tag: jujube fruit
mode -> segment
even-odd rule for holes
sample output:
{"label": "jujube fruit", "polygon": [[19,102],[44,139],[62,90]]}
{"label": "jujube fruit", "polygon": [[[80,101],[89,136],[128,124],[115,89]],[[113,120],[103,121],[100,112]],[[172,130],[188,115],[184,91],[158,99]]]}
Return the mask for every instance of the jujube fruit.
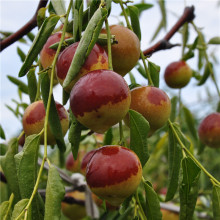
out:
{"label": "jujube fruit", "polygon": [[[167,94],[162,90],[158,88],[150,86],[140,86],[142,87],[137,87],[131,90],[131,102],[130,109],[134,110],[138,112],[144,116],[146,118],[150,125],[150,133],[151,133],[160,128],[166,123],[170,116],[171,108],[171,103],[169,98]],[[125,124],[129,125],[129,122],[128,115],[125,120]]]}
{"label": "jujube fruit", "polygon": [[[85,205],[75,204],[70,204],[63,202],[61,203],[61,207],[63,214],[71,220],[80,220],[86,217],[86,210]],[[75,199],[79,200],[83,202],[85,202],[85,194],[84,192],[74,191],[72,192],[67,192],[65,196],[69,197],[73,197]]]}
{"label": "jujube fruit", "polygon": [[[45,116],[46,114],[44,104],[42,100],[33,103],[27,107],[24,113],[22,122],[23,124],[23,128],[26,136],[27,136],[40,133],[41,131],[44,127]],[[68,129],[69,123],[68,114],[64,107],[56,101],[56,107],[59,118],[61,124],[62,130],[63,135],[65,135]],[[52,145],[56,143],[55,138],[51,132],[50,128],[48,123],[47,140],[47,144]],[[45,143],[44,142],[44,135],[42,135],[41,138],[41,144]]]}
{"label": "jujube fruit", "polygon": [[99,133],[103,133],[124,118],[129,109],[131,99],[130,95],[130,91],[126,82],[123,77],[113,71],[109,70],[101,70],[103,69],[90,72],[81,78],[79,80],[75,85],[72,90],[70,96],[70,106],[73,113],[78,121],[85,126],[95,132]]}
{"label": "jujube fruit", "polygon": [[165,70],[164,78],[167,85],[172,88],[182,88],[186,86],[189,82],[192,76],[192,71],[191,69],[185,61],[181,60],[182,61],[173,62],[168,65]]}
{"label": "jujube fruit", "polygon": [[208,146],[214,148],[220,148],[220,113],[216,112],[217,113],[213,113],[205,117],[200,124],[198,130],[199,137],[201,141],[202,142]]}
{"label": "jujube fruit", "polygon": [[[62,33],[63,32],[58,32],[56,33],[51,35],[46,42],[43,47],[40,53],[40,59],[42,67],[45,69],[51,66],[56,53],[56,50],[49,48],[52,45],[60,41]],[[70,38],[72,35],[69,33],[65,33],[65,39]],[[56,75],[54,75],[55,84],[57,82]],[[51,71],[48,71],[49,75],[51,74]]]}
{"label": "jujube fruit", "polygon": [[[65,89],[66,91],[70,93],[72,88],[77,81],[83,76],[89,72],[94,70],[101,69],[108,69],[108,58],[107,54],[103,48],[99,45],[95,44],[91,52],[85,61],[79,73]],[[74,56],[79,43],[80,42],[76,42],[68,47],[63,51],[60,54],[57,61],[56,65],[56,69],[57,79],[62,86],[65,79]]]}
{"label": "jujube fruit", "polygon": [[94,149],[86,153],[82,160],[80,168],[81,168],[81,173],[85,175],[86,173],[86,171],[87,165],[94,153],[95,153],[96,149]]}
{"label": "jujube fruit", "polygon": [[[119,25],[111,25],[110,28],[111,35],[115,35],[115,39],[119,42],[116,44],[112,45],[111,49],[112,51],[112,60],[113,70],[123,76],[125,75],[134,68],[138,61],[140,56],[140,42],[138,38],[134,32],[127,28],[123,26]],[[104,33],[107,33],[105,29],[104,29],[100,32]],[[107,47],[104,48],[107,50]]]}
{"label": "jujube fruit", "polygon": [[86,176],[86,180],[92,192],[101,198],[106,200],[112,205],[117,206],[121,204],[125,199],[135,192],[141,180],[142,176],[142,167],[139,159],[137,155],[131,150],[127,148],[121,146],[109,145],[100,148],[96,150],[89,162],[87,166]]}

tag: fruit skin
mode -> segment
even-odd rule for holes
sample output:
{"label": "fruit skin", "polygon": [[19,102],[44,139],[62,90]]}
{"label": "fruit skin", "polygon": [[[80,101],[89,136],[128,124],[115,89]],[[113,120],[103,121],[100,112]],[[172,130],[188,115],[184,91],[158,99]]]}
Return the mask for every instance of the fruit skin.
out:
{"label": "fruit skin", "polygon": [[[45,116],[46,115],[43,101],[41,100],[33,103],[27,107],[24,113],[22,122],[23,124],[23,128],[26,136],[32,135],[33,134],[37,134],[42,130],[44,126]],[[63,135],[65,135],[68,129],[69,125],[68,113],[67,112],[63,106],[57,102],[56,103],[56,107],[59,117],[62,129]],[[54,137],[51,132],[49,125],[48,124],[48,129],[47,134],[48,132],[47,140],[47,144],[52,145],[56,143]],[[41,135],[41,139],[40,143],[43,144],[44,142],[44,135]]]}
{"label": "fruit skin", "polygon": [[[49,37],[47,41],[43,47],[40,53],[40,58],[42,67],[45,69],[51,66],[56,53],[56,50],[48,48],[52,45],[60,41],[62,33],[63,32],[58,32],[54,34],[53,34]],[[72,37],[73,36],[69,33],[65,33],[65,39]],[[55,82],[53,83],[57,83],[56,75],[55,77],[54,75]],[[49,71],[49,76],[51,73],[51,71]]]}
{"label": "fruit skin", "polygon": [[182,88],[186,86],[189,82],[192,76],[192,71],[191,69],[185,61],[181,60],[182,61],[173,62],[166,67],[164,77],[166,83],[169,87],[174,88]]}
{"label": "fruit skin", "polygon": [[80,169],[82,159],[86,153],[84,150],[80,150],[79,149],[78,154],[76,161],[73,157],[73,155],[71,151],[67,157],[66,162],[66,169],[72,172],[79,172],[81,171],[81,167]]}
{"label": "fruit skin", "polygon": [[[140,86],[142,87],[137,87],[131,90],[131,102],[130,109],[134,110],[138,112],[144,116],[146,118],[150,125],[150,133],[151,133],[160,128],[166,123],[170,115],[171,109],[171,103],[169,98],[167,94],[162,90],[158,88],[150,86]],[[125,120],[126,125],[129,125],[129,122],[128,115]]]}
{"label": "fruit skin", "polygon": [[208,146],[212,148],[220,148],[220,113],[216,113],[218,112],[210,114],[203,119],[199,126],[198,131],[199,137],[202,142]]}
{"label": "fruit skin", "polygon": [[[103,48],[99,45],[95,44],[90,54],[87,58],[79,73],[76,77],[64,90],[70,93],[72,88],[75,84],[80,78],[88,73],[88,72],[99,69],[108,69],[108,58],[107,54]],[[76,42],[68,47],[62,52],[60,54],[57,61],[56,65],[56,69],[57,79],[62,86],[65,79],[75,53],[79,43],[80,42]]]}
{"label": "fruit skin", "polygon": [[88,162],[89,162],[96,150],[97,149],[94,149],[86,153],[82,160],[80,168],[82,174],[85,175],[86,175],[86,170]]}
{"label": "fruit skin", "polygon": [[179,220],[179,214],[176,213],[168,210],[162,209],[161,208],[162,216],[162,220]]}
{"label": "fruit skin", "polygon": [[108,145],[100,148],[96,150],[89,162],[87,166],[86,176],[86,180],[92,192],[99,197],[108,201],[111,205],[116,206],[120,205],[125,199],[135,192],[141,180],[142,176],[142,167],[139,159],[135,153],[131,150],[127,148],[121,146],[113,145]]}
{"label": "fruit skin", "polygon": [[[123,76],[127,74],[130,70],[131,71],[138,61],[140,56],[140,42],[138,38],[134,32],[127,28],[123,26],[119,25],[111,25],[110,28],[111,35],[115,35],[116,40],[118,41],[118,44],[116,44],[112,45],[111,50],[112,48],[112,58],[113,70]],[[104,29],[100,32],[103,33],[107,33],[105,29]],[[107,52],[107,46],[105,49],[106,49]]]}
{"label": "fruit skin", "polygon": [[73,113],[78,121],[82,124],[95,132],[99,133],[103,133],[124,118],[128,111],[130,106],[131,99],[130,95],[130,91],[126,82],[123,77],[116,73],[110,70],[96,70],[91,72],[80,78],[73,88],[70,95],[70,106]]}
{"label": "fruit skin", "polygon": [[[80,220],[86,217],[86,211],[85,206],[77,204],[70,204],[63,202],[61,203],[61,207],[63,214],[71,220]],[[73,192],[69,192],[64,196],[72,197],[76,199],[85,201],[85,194],[84,192],[74,191]]]}

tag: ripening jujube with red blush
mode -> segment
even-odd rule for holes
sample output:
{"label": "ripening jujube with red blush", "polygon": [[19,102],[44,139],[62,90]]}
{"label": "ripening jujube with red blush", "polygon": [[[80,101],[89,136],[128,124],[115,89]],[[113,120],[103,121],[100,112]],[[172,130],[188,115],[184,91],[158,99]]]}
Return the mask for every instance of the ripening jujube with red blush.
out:
{"label": "ripening jujube with red blush", "polygon": [[189,82],[192,76],[192,71],[188,64],[184,61],[183,60],[179,61],[173,62],[168,65],[165,70],[164,78],[167,85],[172,88],[182,88],[186,86]]}
{"label": "ripening jujube with red blush", "polygon": [[[56,52],[56,50],[49,48],[52,45],[59,42],[61,38],[62,32],[59,32],[52,34],[48,39],[46,43],[44,45],[40,53],[40,59],[42,67],[45,69],[51,66],[55,56]],[[72,35],[69,33],[65,33],[65,39],[70,38]],[[55,83],[57,82],[56,75],[54,75]],[[51,74],[51,71],[48,71],[49,75]]]}
{"label": "ripening jujube with red blush", "polygon": [[94,149],[90,151],[85,154],[82,160],[80,168],[81,168],[81,173],[85,175],[86,173],[86,168],[88,163],[92,157],[96,150],[97,149]]}
{"label": "ripening jujube with red blush", "polygon": [[220,113],[217,112],[215,113],[210,114],[203,119],[199,126],[198,131],[199,137],[202,143],[203,143],[210,147],[215,148],[220,148]]}
{"label": "ripening jujube with red blush", "polygon": [[86,180],[92,192],[101,198],[106,200],[112,205],[117,206],[121,204],[128,197],[135,192],[141,180],[142,176],[142,167],[139,159],[137,155],[131,150],[127,148],[121,146],[115,145],[109,145],[100,148],[96,150],[89,162],[87,166],[86,175]]}
{"label": "ripening jujube with red blush", "polygon": [[[23,124],[23,128],[26,136],[27,136],[40,133],[44,127],[45,117],[46,114],[44,104],[42,100],[40,100],[33,103],[27,107],[24,113],[22,122]],[[60,103],[56,102],[56,107],[59,118],[61,124],[62,130],[63,135],[65,135],[68,129],[69,125],[68,113],[65,109]],[[56,143],[55,138],[51,132],[50,128],[48,123],[47,140],[47,144],[52,145]],[[41,144],[45,143],[44,142],[44,135],[41,135]]]}
{"label": "ripening jujube with red blush", "polygon": [[[130,109],[137,111],[145,117],[149,123],[150,127],[150,133],[151,133],[165,125],[170,116],[171,110],[171,102],[167,94],[162,90],[158,88],[150,86],[140,86],[142,87],[137,87],[131,90],[131,102]],[[129,121],[128,116],[125,118],[125,122],[128,126],[129,125]]]}
{"label": "ripening jujube with red blush", "polygon": [[103,133],[124,118],[127,113],[129,109],[131,100],[129,87],[123,77],[113,71],[100,69],[90,72],[81,78],[79,80],[75,85],[72,90],[70,96],[70,106],[73,113],[77,120],[82,124],[93,131],[99,133]]}
{"label": "ripening jujube with red blush", "polygon": [[[95,44],[92,50],[89,55],[86,59],[78,74],[72,81],[65,89],[66,91],[70,93],[72,88],[77,81],[83,76],[89,72],[94,70],[101,69],[108,69],[108,58],[107,54],[103,48],[99,45]],[[74,56],[79,43],[80,42],[76,42],[68,47],[63,51],[60,54],[57,61],[56,65],[56,69],[57,79],[62,86],[65,79]]]}
{"label": "ripening jujube with red blush", "polygon": [[[134,68],[138,61],[140,56],[140,42],[138,38],[134,32],[127,28],[123,26],[119,25],[111,25],[110,28],[111,35],[115,35],[115,39],[116,39],[118,43],[113,45],[112,45],[111,49],[112,53],[112,60],[113,70],[119,74],[123,76],[125,75]],[[105,29],[104,29],[100,32],[103,33],[107,33]],[[107,47],[104,48],[107,50]]]}

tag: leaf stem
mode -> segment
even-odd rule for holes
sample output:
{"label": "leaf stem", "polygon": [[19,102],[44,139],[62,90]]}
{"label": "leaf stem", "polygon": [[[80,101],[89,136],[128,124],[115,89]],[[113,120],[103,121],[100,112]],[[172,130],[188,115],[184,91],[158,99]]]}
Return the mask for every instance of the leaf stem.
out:
{"label": "leaf stem", "polygon": [[107,17],[105,20],[105,24],[107,32],[107,40],[108,56],[108,68],[109,70],[113,70],[112,61],[111,45],[111,34],[108,22],[108,21]]}
{"label": "leaf stem", "polygon": [[177,140],[181,147],[188,155],[196,164],[201,170],[203,170],[204,173],[210,178],[211,182],[215,182],[216,184],[220,186],[220,182],[211,175],[203,166],[194,156],[185,146],[182,142],[177,133],[174,127],[173,126],[172,122],[169,119],[168,122]]}
{"label": "leaf stem", "polygon": [[138,192],[136,191],[135,197],[138,205],[139,207],[141,219],[146,220],[147,220],[146,216],[144,212],[141,204],[138,196]]}

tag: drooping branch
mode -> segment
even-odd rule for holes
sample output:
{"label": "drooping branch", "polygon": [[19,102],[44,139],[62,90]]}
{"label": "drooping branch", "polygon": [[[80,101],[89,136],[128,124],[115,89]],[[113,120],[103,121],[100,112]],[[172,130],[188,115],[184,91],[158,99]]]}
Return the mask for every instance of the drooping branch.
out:
{"label": "drooping branch", "polygon": [[37,18],[38,10],[41,8],[46,6],[48,1],[49,0],[40,0],[40,1],[34,15],[33,16],[26,24],[17,31],[8,37],[3,40],[0,41],[0,52],[2,51],[9,46],[20,39],[27,34],[33,29],[37,26]]}
{"label": "drooping branch", "polygon": [[195,17],[194,10],[194,6],[190,6],[192,7],[186,7],[183,14],[176,23],[171,29],[164,37],[164,38],[156,43],[156,44],[145,50],[143,52],[145,56],[149,56],[158,51],[161,50],[169,49],[176,46],[179,46],[179,44],[171,44],[169,41],[178,30],[187,22],[188,22],[192,21]]}

